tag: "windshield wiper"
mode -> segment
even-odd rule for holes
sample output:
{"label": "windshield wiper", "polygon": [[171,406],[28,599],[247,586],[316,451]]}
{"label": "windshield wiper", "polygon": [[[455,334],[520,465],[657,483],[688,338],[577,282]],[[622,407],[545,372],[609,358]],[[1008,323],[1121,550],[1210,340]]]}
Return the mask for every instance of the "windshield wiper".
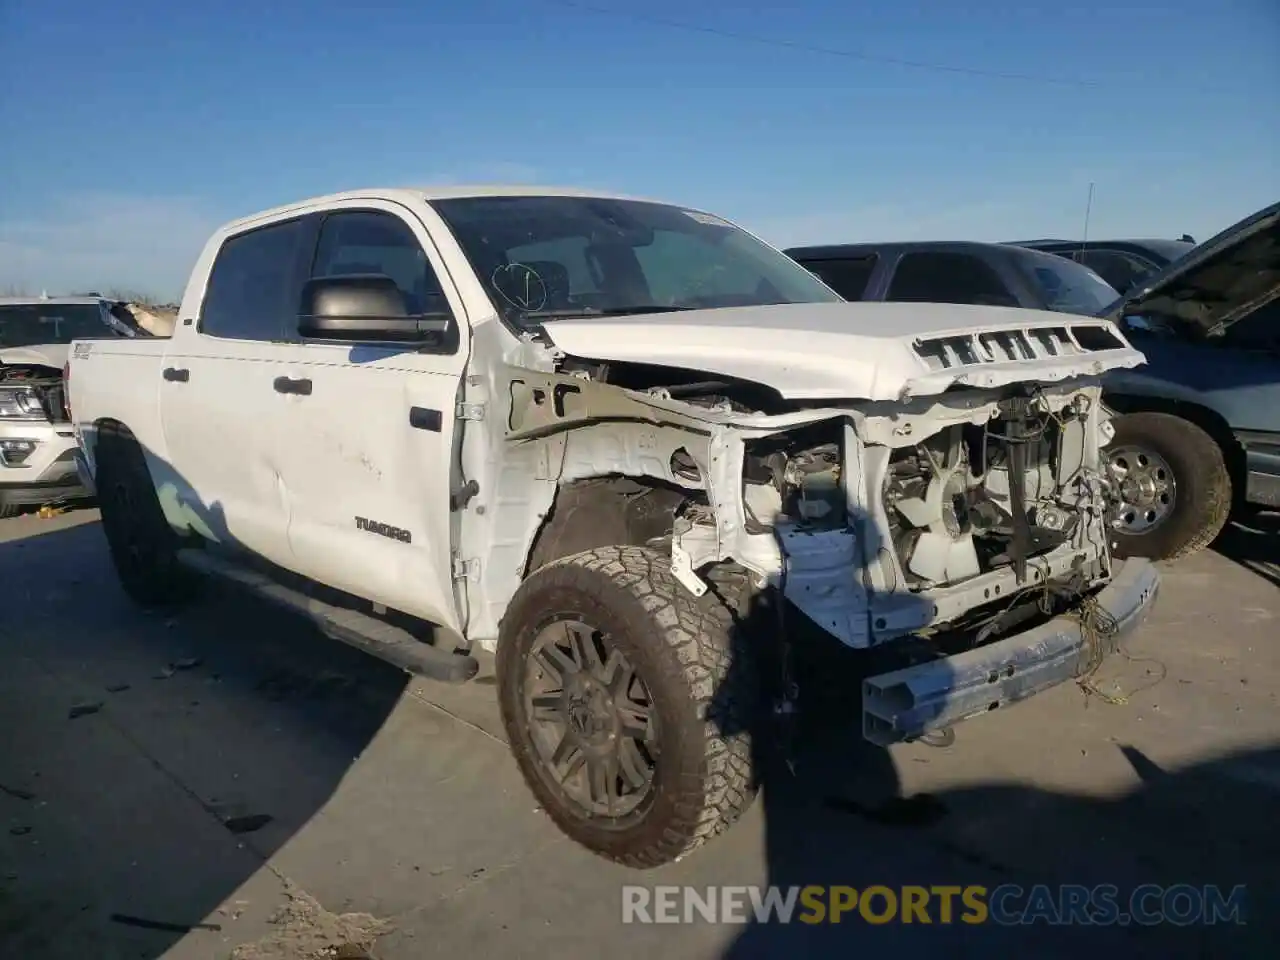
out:
{"label": "windshield wiper", "polygon": [[614,317],[688,311],[695,308],[678,306],[645,304],[623,307],[561,309],[553,310],[523,311],[518,314],[521,319],[533,321],[598,317]]}
{"label": "windshield wiper", "polygon": [[604,315],[602,311],[586,308],[579,308],[575,309],[565,309],[526,311],[516,310],[515,314],[520,320],[533,321],[564,319],[573,319]]}
{"label": "windshield wiper", "polygon": [[585,320],[595,316],[638,316],[646,314],[674,314],[683,310],[691,310],[695,307],[675,307],[644,302],[644,305],[633,307],[580,307],[575,310],[519,310],[516,315],[522,320],[538,323],[544,320]]}
{"label": "windshield wiper", "polygon": [[645,304],[625,307],[602,309],[601,314],[607,316],[644,315],[642,314],[680,312],[695,309],[691,307],[668,305]]}

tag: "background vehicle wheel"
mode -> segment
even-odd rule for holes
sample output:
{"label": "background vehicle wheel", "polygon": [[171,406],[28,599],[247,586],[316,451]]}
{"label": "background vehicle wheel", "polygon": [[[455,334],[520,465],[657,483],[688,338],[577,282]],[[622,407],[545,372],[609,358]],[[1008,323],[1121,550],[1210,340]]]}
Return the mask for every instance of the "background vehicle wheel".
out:
{"label": "background vehicle wheel", "polygon": [[164,517],[141,447],[127,428],[114,424],[104,424],[100,429],[96,448],[98,501],[104,530],[113,562],[123,588],[131,599],[143,606],[172,606],[191,596],[194,577],[177,562],[178,537]]}
{"label": "background vehicle wheel", "polygon": [[22,512],[22,507],[18,505],[5,504],[0,506],[0,519],[9,519],[19,516]]}
{"label": "background vehicle wheel", "polygon": [[746,592],[746,574],[735,568],[718,568],[708,594],[695,599],[670,575],[670,560],[654,550],[634,547],[604,547],[563,558],[536,571],[518,589],[503,619],[495,666],[503,719],[516,762],[539,804],[565,834],[597,854],[632,867],[648,868],[672,861],[730,827],[751,804],[757,789],[752,766],[752,734],[760,697],[757,665],[743,627],[735,626]]}
{"label": "background vehicle wheel", "polygon": [[1232,485],[1221,448],[1203,429],[1188,421],[1168,414],[1143,412],[1124,415],[1113,421],[1117,433],[1105,452],[1111,474],[1118,488],[1120,503],[1112,518],[1112,539],[1116,556],[1172,560],[1198,552],[1215,539],[1225,526],[1232,506]]}

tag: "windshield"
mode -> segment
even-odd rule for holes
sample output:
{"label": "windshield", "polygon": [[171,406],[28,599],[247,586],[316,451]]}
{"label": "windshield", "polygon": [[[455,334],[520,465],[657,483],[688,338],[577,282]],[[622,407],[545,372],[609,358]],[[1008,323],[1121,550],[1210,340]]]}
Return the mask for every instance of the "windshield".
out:
{"label": "windshield", "polygon": [[70,343],[73,339],[110,336],[110,331],[102,317],[102,311],[97,303],[60,304],[56,303],[0,304],[0,348],[8,348]]}
{"label": "windshield", "polygon": [[1120,294],[1092,269],[1074,261],[1051,254],[1029,251],[1023,265],[1044,299],[1046,308],[1053,311],[1083,315],[1095,315],[1115,302]]}
{"label": "windshield", "polygon": [[679,310],[812,302],[842,302],[839,296],[796,262],[742,230],[708,214],[657,203],[585,197],[526,196],[520,197],[475,197],[432,201],[508,322],[525,327],[561,317],[601,315],[611,316]]}

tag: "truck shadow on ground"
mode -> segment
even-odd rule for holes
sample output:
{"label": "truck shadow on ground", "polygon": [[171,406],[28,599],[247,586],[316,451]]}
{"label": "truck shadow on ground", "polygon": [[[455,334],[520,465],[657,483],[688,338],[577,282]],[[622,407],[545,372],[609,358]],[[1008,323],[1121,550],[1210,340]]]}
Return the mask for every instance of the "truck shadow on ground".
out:
{"label": "truck shadow on ground", "polygon": [[[323,808],[400,699],[405,675],[304,625],[295,616],[210,582],[211,597],[178,615],[140,614],[119,591],[98,524],[87,525],[0,544],[0,582],[11,605],[0,623],[0,811],[8,828],[0,838],[0,953],[53,960],[118,955],[155,960],[204,922],[225,923],[215,912]],[[1135,750],[1123,748],[1143,786],[1119,800],[1099,801],[997,783],[924,796],[905,792],[898,765],[929,759],[879,749],[861,740],[856,721],[866,658],[836,645],[803,644],[796,666],[805,708],[795,735],[795,775],[780,762],[773,722],[763,717],[751,732],[762,780],[767,883],[785,887],[814,885],[890,886],[1113,883],[1124,893],[1141,883],[1249,885],[1251,906],[1276,903],[1280,838],[1271,827],[1280,750],[1270,750],[1166,774]],[[993,947],[1063,958],[1104,945],[1128,956],[1179,957],[1269,956],[1278,925],[1262,910],[1250,909],[1250,927],[1089,928],[874,924],[848,914],[840,924],[752,924],[727,948],[725,958],[776,957],[797,949],[812,956],[989,954]],[[225,531],[215,504],[204,511],[209,526]]]}
{"label": "truck shadow on ground", "polygon": [[210,602],[226,589],[210,583],[201,602],[175,614],[141,614],[124,596],[112,571],[100,524],[89,523],[0,544],[0,576],[7,608],[0,631],[0,707],[5,735],[0,751],[0,813],[7,829],[0,836],[0,954],[35,958],[160,957],[192,930],[218,935],[206,922],[230,929],[230,917],[214,913],[322,808],[396,705],[407,681],[403,673],[300,625],[296,617],[246,596],[234,603]]}
{"label": "truck shadow on ground", "polygon": [[1269,511],[1230,523],[1213,545],[1214,551],[1251,571],[1276,587],[1280,587],[1280,511]]}
{"label": "truck shadow on ground", "polygon": [[[783,759],[776,721],[764,716],[752,732],[757,769],[761,771],[767,884],[786,890],[816,885],[882,889],[869,905],[856,903],[837,922],[759,922],[746,904],[747,924],[722,955],[727,960],[800,956],[981,956],[1079,957],[1083,951],[1103,951],[1105,955],[1206,958],[1270,956],[1280,925],[1269,909],[1280,900],[1280,837],[1269,825],[1274,818],[1274,792],[1280,781],[1280,748],[1220,758],[1176,772],[1166,772],[1131,745],[1108,744],[1126,759],[1140,785],[1114,800],[1068,795],[1014,783],[991,783],[927,794],[904,791],[901,764],[929,764],[944,751],[917,745],[886,750],[863,740],[857,721],[860,681],[880,669],[863,654],[829,643],[804,646],[797,660],[803,694],[801,719],[793,737],[794,772]],[[1117,912],[1129,912],[1129,896],[1145,884],[1190,885],[1167,909],[1185,914],[1202,905],[1205,885],[1217,885],[1226,899],[1242,884],[1245,924],[1192,922],[1055,924],[1054,917],[1070,916],[1058,890],[1063,885],[1114,885]],[[993,917],[998,899],[1005,918],[1033,908],[1032,888],[1046,884],[1054,899],[1023,922],[965,922],[960,887],[985,887]],[[938,898],[931,897],[930,923],[901,923],[902,887],[954,886],[952,922],[942,923]],[[965,725],[960,725],[950,756],[965,749]],[[973,723],[1017,723],[1015,717],[1000,715]],[[1161,908],[1159,894],[1140,902],[1147,911]],[[1045,730],[1044,750],[1055,750],[1053,730]],[[884,894],[895,897],[896,912]]]}

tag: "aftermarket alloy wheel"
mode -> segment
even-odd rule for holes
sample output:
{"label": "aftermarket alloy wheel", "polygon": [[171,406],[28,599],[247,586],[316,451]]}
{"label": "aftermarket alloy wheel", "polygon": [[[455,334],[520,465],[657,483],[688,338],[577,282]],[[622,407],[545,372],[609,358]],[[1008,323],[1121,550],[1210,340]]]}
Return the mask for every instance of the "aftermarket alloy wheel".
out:
{"label": "aftermarket alloy wheel", "polygon": [[638,547],[604,547],[559,560],[536,571],[519,588],[502,621],[496,666],[502,714],[512,751],[525,780],[541,806],[564,833],[597,854],[633,867],[653,867],[673,860],[727,829],[750,805],[757,790],[752,767],[752,732],[760,697],[752,646],[735,634],[735,613],[746,582],[740,571],[720,570],[709,593],[696,599],[671,577],[669,557]]}
{"label": "aftermarket alloy wheel", "polygon": [[128,429],[108,422],[99,428],[95,450],[97,468],[95,480],[102,523],[111,556],[123,589],[139,605],[151,607],[175,605],[187,599],[192,593],[193,576],[177,562],[178,537],[165,518],[154,488],[142,448]]}
{"label": "aftermarket alloy wheel", "polygon": [[1232,502],[1232,485],[1222,450],[1212,437],[1194,423],[1169,414],[1144,412],[1124,415],[1113,420],[1116,435],[1105,451],[1117,501],[1111,519],[1113,548],[1117,556],[1169,560],[1181,558],[1203,549],[1217,537],[1227,522]]}

